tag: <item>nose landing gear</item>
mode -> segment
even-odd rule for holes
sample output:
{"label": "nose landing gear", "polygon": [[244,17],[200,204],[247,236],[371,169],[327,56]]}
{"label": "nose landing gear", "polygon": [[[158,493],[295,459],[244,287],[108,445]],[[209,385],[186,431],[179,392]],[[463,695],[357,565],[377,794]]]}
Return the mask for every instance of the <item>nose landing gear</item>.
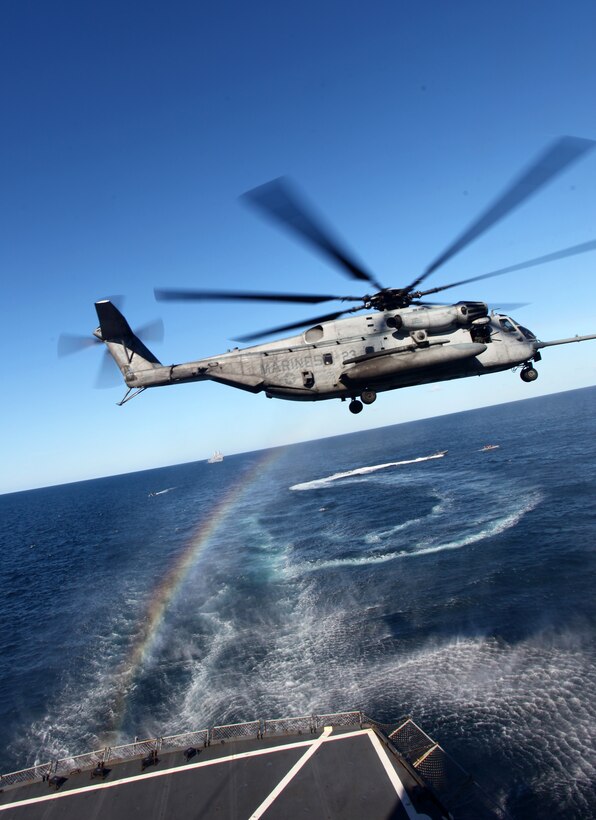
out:
{"label": "nose landing gear", "polygon": [[524,382],[529,383],[535,381],[538,377],[538,372],[535,368],[530,365],[525,365],[522,369],[520,373],[520,377]]}

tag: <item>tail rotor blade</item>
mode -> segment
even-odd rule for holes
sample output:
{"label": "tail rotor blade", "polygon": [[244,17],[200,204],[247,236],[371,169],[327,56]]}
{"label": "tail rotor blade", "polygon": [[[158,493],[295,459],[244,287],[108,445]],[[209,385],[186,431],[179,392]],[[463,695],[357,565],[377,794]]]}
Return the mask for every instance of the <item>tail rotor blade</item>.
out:
{"label": "tail rotor blade", "polygon": [[[102,344],[101,340],[93,336],[85,336],[81,335],[64,333],[59,336],[57,347],[57,353],[59,357],[67,356],[97,345]],[[106,298],[118,307],[121,307],[125,300],[124,295],[114,295]]]}
{"label": "tail rotor blade", "polygon": [[117,294],[104,297],[111,302],[121,311],[123,310],[123,307],[126,300],[125,296],[121,294]]}
{"label": "tail rotor blade", "polygon": [[148,341],[159,342],[163,341],[164,335],[164,330],[163,321],[160,319],[156,319],[145,324],[134,331],[136,335],[144,341]]}
{"label": "tail rotor blade", "polygon": [[92,336],[86,336],[71,334],[61,334],[58,340],[57,351],[59,358],[76,353],[93,346],[101,344],[100,340]]}
{"label": "tail rotor blade", "polygon": [[102,357],[101,363],[95,381],[95,387],[99,389],[105,389],[114,387],[121,384],[120,372],[108,350],[106,349]]}

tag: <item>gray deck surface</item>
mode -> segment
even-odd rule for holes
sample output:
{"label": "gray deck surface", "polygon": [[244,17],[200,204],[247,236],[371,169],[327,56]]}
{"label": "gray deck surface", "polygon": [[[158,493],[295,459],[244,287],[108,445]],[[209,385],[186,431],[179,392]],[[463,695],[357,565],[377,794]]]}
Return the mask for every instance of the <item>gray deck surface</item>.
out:
{"label": "gray deck surface", "polygon": [[[415,790],[414,805],[403,806],[396,788],[383,765],[371,730],[343,732],[336,728],[329,737],[319,743],[299,770],[289,777],[292,768],[308,751],[320,735],[303,735],[231,741],[199,750],[196,756],[187,761],[182,750],[159,754],[159,762],[143,770],[140,758],[113,764],[104,780],[92,777],[89,770],[71,774],[59,790],[45,781],[8,788],[0,795],[0,820],[130,820],[169,820],[203,818],[248,819],[269,798],[261,815],[268,820],[293,820],[301,817],[352,820],[414,820],[428,817],[439,818],[442,814],[420,788]],[[383,754],[410,795],[417,784],[398,758],[383,747]],[[279,794],[271,796],[279,783]]]}

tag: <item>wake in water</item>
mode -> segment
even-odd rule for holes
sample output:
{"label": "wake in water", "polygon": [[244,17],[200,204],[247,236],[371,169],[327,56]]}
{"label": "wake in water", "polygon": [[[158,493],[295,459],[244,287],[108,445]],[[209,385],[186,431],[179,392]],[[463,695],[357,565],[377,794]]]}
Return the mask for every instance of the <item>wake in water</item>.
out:
{"label": "wake in water", "polygon": [[424,462],[443,458],[448,451],[444,450],[436,453],[432,455],[413,459],[392,462],[358,468],[349,471],[339,472],[327,477],[293,485],[289,489],[295,491],[300,491],[314,489],[323,487],[335,481],[356,476],[370,474],[380,470],[384,470],[389,468]]}
{"label": "wake in water", "polygon": [[[285,569],[287,576],[292,577],[303,573],[343,567],[364,567],[368,565],[380,564],[399,559],[411,559],[463,548],[499,535],[515,527],[525,515],[531,512],[541,503],[542,496],[539,492],[533,492],[522,496],[514,502],[498,508],[498,513],[493,507],[468,516],[467,520],[460,525],[460,538],[444,539],[445,525],[439,518],[445,511],[443,504],[437,504],[426,519],[413,518],[388,530],[367,533],[364,538],[364,550],[355,550],[356,554],[347,556],[311,559],[298,563],[289,563]],[[403,540],[406,530],[413,531],[401,548],[383,551],[379,544],[394,545],[397,536]],[[453,498],[448,514],[453,514]],[[433,535],[432,530],[438,530],[439,536]]]}
{"label": "wake in water", "polygon": [[171,487],[158,491],[148,493],[148,497],[154,497],[163,495],[168,493],[177,488],[174,487]]}

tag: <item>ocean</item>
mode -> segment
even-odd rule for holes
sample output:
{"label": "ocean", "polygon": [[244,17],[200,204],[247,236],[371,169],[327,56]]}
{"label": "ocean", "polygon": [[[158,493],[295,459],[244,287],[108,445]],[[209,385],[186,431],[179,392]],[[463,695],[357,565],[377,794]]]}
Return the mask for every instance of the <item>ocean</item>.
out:
{"label": "ocean", "polygon": [[1,496],[0,771],[7,772],[64,755],[89,751],[105,744],[253,719],[358,709],[384,723],[409,714],[445,748],[514,819],[596,817],[594,730],[596,723],[595,567],[596,519],[596,391],[596,387],[227,458],[219,464],[195,463]]}

